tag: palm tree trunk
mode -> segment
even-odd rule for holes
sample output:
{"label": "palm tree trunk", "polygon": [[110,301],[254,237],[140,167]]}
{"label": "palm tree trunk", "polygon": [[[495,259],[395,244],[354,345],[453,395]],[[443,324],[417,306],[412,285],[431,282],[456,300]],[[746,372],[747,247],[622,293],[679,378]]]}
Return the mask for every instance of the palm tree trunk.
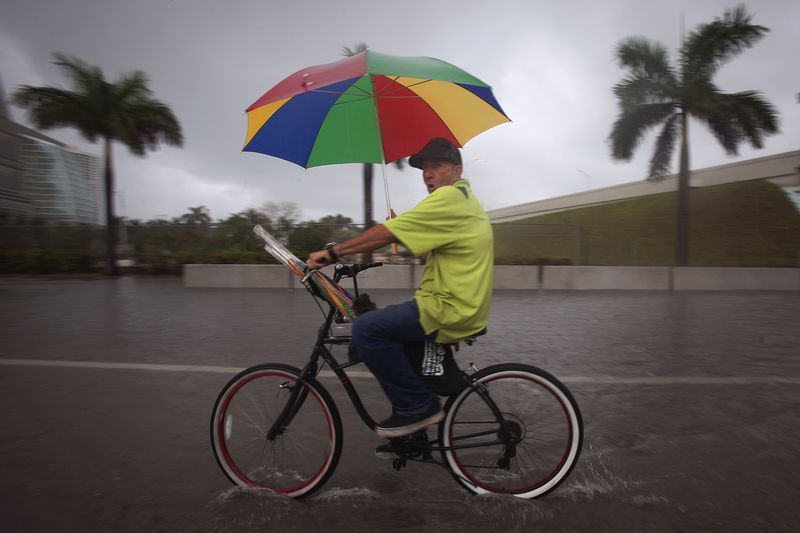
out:
{"label": "palm tree trunk", "polygon": [[690,200],[688,134],[688,118],[686,112],[684,111],[681,118],[681,141],[680,164],[678,184],[677,226],[676,231],[676,247],[675,266],[682,267],[688,266],[689,260],[689,231],[690,215],[689,206]]}
{"label": "palm tree trunk", "polygon": [[106,226],[106,255],[105,260],[104,273],[109,276],[118,276],[118,271],[116,260],[117,224],[114,209],[113,196],[114,192],[113,183],[113,172],[112,153],[111,149],[112,143],[112,139],[106,138],[104,144],[105,172],[104,178],[105,184]]}
{"label": "palm tree trunk", "polygon": [[[370,162],[363,165],[363,179],[364,201],[364,229],[365,231],[373,226],[373,166]],[[372,251],[367,251],[362,254],[362,261],[365,263],[372,263]]]}

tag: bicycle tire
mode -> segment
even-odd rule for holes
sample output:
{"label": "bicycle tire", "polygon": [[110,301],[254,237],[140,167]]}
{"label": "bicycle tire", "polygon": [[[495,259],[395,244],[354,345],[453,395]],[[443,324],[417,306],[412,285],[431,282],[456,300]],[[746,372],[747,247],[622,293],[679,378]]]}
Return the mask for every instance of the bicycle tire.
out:
{"label": "bicycle tire", "polygon": [[337,407],[327,390],[316,379],[308,378],[302,384],[303,402],[286,429],[274,439],[269,440],[266,436],[275,419],[285,406],[301,372],[298,368],[282,364],[264,364],[245,369],[230,380],[221,391],[214,405],[210,428],[212,448],[218,464],[228,478],[237,485],[249,489],[273,491],[297,499],[309,496],[326,482],[337,466],[342,450],[342,426]]}
{"label": "bicycle tire", "polygon": [[[530,365],[513,363],[506,363],[485,368],[470,376],[472,384],[450,398],[445,406],[446,415],[439,428],[439,439],[445,448],[442,452],[443,460],[458,483],[469,491],[478,494],[490,493],[507,494],[526,499],[539,498],[555,489],[566,479],[574,467],[580,454],[583,438],[583,421],[578,406],[569,390],[551,374]],[[502,414],[503,424],[498,421],[487,400],[480,396],[483,390],[488,391],[489,396]],[[516,445],[488,444],[502,440],[516,434],[518,439]],[[470,445],[476,446],[453,449],[447,447]]]}

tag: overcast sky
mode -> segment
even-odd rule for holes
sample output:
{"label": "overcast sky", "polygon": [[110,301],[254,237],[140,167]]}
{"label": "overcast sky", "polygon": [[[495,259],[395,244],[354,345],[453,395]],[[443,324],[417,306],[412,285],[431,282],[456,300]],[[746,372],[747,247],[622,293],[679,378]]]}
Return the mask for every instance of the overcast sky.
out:
{"label": "overcast sky", "polygon": [[[679,45],[683,17],[687,31],[718,16],[738,3],[718,0],[493,1],[409,0],[402,2],[303,0],[70,0],[0,0],[0,78],[8,94],[21,84],[70,86],[52,62],[52,51],[74,56],[101,68],[109,80],[137,68],[148,75],[156,97],[170,106],[182,124],[185,140],[184,148],[165,147],[140,159],[115,145],[118,214],[139,219],[181,215],[188,207],[207,206],[215,220],[267,202],[296,202],[306,220],[340,212],[361,222],[361,166],[354,164],[305,169],[270,156],[241,152],[246,130],[244,109],[279,81],[302,67],[340,60],[342,47],[365,42],[375,51],[402,56],[432,56],[454,64],[492,85],[494,94],[512,120],[472,139],[464,148],[465,173],[486,210],[645,178],[655,133],[645,140],[630,163],[612,162],[606,140],[618,110],[610,88],[625,74],[613,61],[613,48],[624,36],[641,35],[660,41],[672,51]],[[763,150],[742,149],[739,157],[729,157],[699,122],[690,125],[691,166],[700,168],[800,149],[800,79],[798,33],[800,3],[795,0],[759,0],[746,3],[756,23],[772,29],[763,40],[730,61],[715,78],[723,91],[760,90],[780,110],[782,134],[767,138]],[[409,209],[426,194],[418,170],[387,168],[392,207],[399,212]],[[47,131],[54,138],[99,156],[101,147],[82,140],[72,129]],[[386,212],[380,170],[376,167],[375,218],[382,219]],[[13,119],[29,125],[24,109],[12,107]]]}

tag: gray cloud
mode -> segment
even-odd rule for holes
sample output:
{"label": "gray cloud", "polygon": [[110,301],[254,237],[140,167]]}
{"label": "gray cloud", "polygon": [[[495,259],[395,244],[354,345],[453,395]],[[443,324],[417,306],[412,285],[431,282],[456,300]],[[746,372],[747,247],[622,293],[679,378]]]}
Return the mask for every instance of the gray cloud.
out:
{"label": "gray cloud", "polygon": [[[513,122],[488,131],[467,144],[464,151],[466,173],[487,209],[644,178],[653,141],[647,138],[630,164],[611,162],[606,140],[617,111],[610,87],[624,75],[612,61],[613,47],[624,36],[639,34],[658,40],[672,49],[679,43],[681,14],[687,29],[711,20],[736,3],[715,0],[702,2],[583,1],[441,2],[407,1],[402,8],[357,0],[345,3],[302,1],[291,2],[184,0],[87,0],[68,2],[37,0],[5,0],[0,25],[0,74],[9,93],[19,84],[66,83],[50,61],[53,50],[73,55],[102,68],[109,78],[139,68],[147,73],[157,97],[171,106],[183,124],[186,141],[184,149],[166,148],[139,159],[116,147],[120,207],[129,217],[179,216],[188,206],[207,205],[215,218],[270,201],[295,201],[308,219],[339,212],[360,220],[361,193],[360,164],[305,169],[267,156],[240,152],[246,130],[245,108],[278,81],[304,66],[338,60],[342,47],[367,41],[373,49],[397,55],[430,55],[454,63],[488,82]],[[797,149],[800,136],[800,107],[794,96],[800,89],[800,75],[796,68],[796,21],[800,19],[800,4],[786,0],[748,2],[757,22],[772,29],[767,38],[732,61],[718,75],[723,90],[762,89],[781,112],[783,134],[767,139],[765,150],[743,149],[741,159]],[[399,211],[410,208],[424,193],[417,170],[387,168],[393,206]],[[732,162],[700,124],[691,125],[692,164],[695,168]],[[50,135],[97,154],[100,147],[88,144],[67,128]],[[385,213],[382,185],[378,168],[375,199],[377,219]],[[13,108],[15,119],[24,120],[23,110]]]}

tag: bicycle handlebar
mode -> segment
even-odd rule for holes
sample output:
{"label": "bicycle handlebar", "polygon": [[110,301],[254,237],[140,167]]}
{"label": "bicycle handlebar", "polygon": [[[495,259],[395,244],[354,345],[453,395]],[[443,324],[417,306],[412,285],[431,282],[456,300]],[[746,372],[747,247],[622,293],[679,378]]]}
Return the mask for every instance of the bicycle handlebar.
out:
{"label": "bicycle handlebar", "polygon": [[372,263],[357,263],[349,265],[340,263],[335,266],[335,272],[334,279],[338,281],[340,279],[344,277],[354,277],[359,273],[371,268],[383,266],[383,262],[374,262]]}

